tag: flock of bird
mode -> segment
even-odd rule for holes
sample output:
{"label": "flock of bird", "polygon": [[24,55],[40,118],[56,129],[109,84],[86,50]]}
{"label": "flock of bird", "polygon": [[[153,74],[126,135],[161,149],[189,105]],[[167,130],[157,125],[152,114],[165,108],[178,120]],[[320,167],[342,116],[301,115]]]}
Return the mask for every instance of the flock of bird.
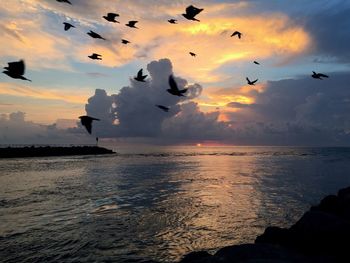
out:
{"label": "flock of bird", "polygon": [[[19,79],[28,81],[32,81],[24,77],[25,71],[25,65],[23,60],[13,62],[9,62],[7,67],[4,67],[5,71],[3,73],[14,79]],[[184,97],[188,89],[184,89],[180,90],[172,74],[169,77],[169,84],[170,88],[166,91],[175,96]],[[186,8],[186,9],[182,16],[188,20],[200,22],[196,17],[196,16],[205,9],[201,8],[198,8],[191,5]],[[90,116],[80,116],[81,123],[86,129],[90,135],[92,131],[92,121],[99,121],[101,120]],[[115,19],[120,15],[116,13],[109,13],[102,17],[107,21],[113,23],[121,23]],[[144,70],[140,69],[137,74],[137,76],[133,79],[140,82],[144,82],[148,75],[143,75],[143,71]],[[96,39],[107,40],[99,34],[91,30],[86,34],[91,37]],[[321,79],[330,77],[321,73],[317,73],[313,71],[312,78]],[[102,60],[102,55],[95,53],[88,56],[91,60]],[[69,22],[63,22],[64,30],[66,31],[76,27]],[[136,24],[139,22],[134,20],[127,22],[126,26],[137,29]],[[231,37],[238,37],[238,39],[241,39],[243,35],[240,31],[236,31],[232,33]],[[166,106],[162,105],[154,105],[165,112],[169,112],[170,108]],[[255,85],[258,81],[258,79],[252,81],[246,76],[247,84],[250,85]],[[73,5],[69,0],[56,0],[58,2]],[[172,24],[177,24],[177,19],[169,19],[168,22]],[[125,39],[121,39],[122,44],[128,44],[131,42]],[[191,56],[196,57],[196,54],[192,52],[188,52]],[[260,65],[260,63],[256,61],[252,62],[257,65]],[[98,138],[95,139],[98,141]]]}

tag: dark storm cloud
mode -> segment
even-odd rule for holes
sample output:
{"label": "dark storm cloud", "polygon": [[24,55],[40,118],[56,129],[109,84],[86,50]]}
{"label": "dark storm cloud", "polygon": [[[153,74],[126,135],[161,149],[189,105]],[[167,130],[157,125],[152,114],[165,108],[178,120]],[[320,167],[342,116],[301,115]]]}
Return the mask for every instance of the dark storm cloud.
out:
{"label": "dark storm cloud", "polygon": [[234,140],[239,142],[265,144],[285,144],[318,145],[340,145],[345,144],[349,145],[350,119],[348,112],[350,111],[350,73],[332,73],[330,79],[322,81],[314,80],[309,77],[295,80],[291,79],[271,82],[268,82],[266,89],[262,92],[256,95],[254,105],[242,108],[239,112],[230,114],[235,133]]}
{"label": "dark storm cloud", "polygon": [[316,50],[319,55],[324,56],[335,58],[340,62],[350,63],[350,51],[349,47],[350,39],[350,30],[349,32],[350,24],[350,6],[340,6],[336,9],[327,10],[310,17],[306,24],[306,29],[310,32],[314,39],[314,42],[316,46]]}

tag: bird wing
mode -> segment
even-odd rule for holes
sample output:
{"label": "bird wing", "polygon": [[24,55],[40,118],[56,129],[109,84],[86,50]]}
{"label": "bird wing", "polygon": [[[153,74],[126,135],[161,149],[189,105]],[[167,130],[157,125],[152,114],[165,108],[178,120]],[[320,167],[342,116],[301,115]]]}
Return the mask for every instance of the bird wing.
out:
{"label": "bird wing", "polygon": [[251,82],[247,76],[246,79],[248,82],[248,83],[252,83]]}
{"label": "bird wing", "polygon": [[239,34],[238,31],[236,31],[231,35],[232,36],[230,37],[235,36]]}
{"label": "bird wing", "polygon": [[186,93],[188,89],[182,89],[184,90],[179,90],[179,91],[181,94]]}
{"label": "bird wing", "polygon": [[321,77],[329,78],[329,76],[321,73],[317,74]]}
{"label": "bird wing", "polygon": [[90,122],[85,122],[85,124],[83,124],[88,132],[90,134],[91,134],[92,128],[92,121]]}
{"label": "bird wing", "polygon": [[251,83],[255,84],[258,80],[258,79],[255,80],[251,82]]}
{"label": "bird wing", "polygon": [[138,23],[138,21],[129,21],[129,25],[133,26],[137,25],[135,24]]}
{"label": "bird wing", "polygon": [[143,76],[143,69],[141,69],[138,71],[137,78],[142,78]]}
{"label": "bird wing", "polygon": [[25,61],[21,60],[17,62],[9,62],[8,65],[8,70],[11,72],[13,72],[18,75],[23,75],[25,71],[25,67],[24,62]]}
{"label": "bird wing", "polygon": [[172,76],[174,75],[170,75],[169,77],[169,81],[170,89],[175,91],[179,91],[177,84],[175,81],[174,77]]}
{"label": "bird wing", "polygon": [[186,13],[192,16],[196,16],[198,14],[202,11],[204,10],[202,9],[197,8],[192,5],[188,6],[186,9]]}
{"label": "bird wing", "polygon": [[110,18],[115,19],[118,15],[119,17],[119,14],[113,13],[109,13],[106,15]]}

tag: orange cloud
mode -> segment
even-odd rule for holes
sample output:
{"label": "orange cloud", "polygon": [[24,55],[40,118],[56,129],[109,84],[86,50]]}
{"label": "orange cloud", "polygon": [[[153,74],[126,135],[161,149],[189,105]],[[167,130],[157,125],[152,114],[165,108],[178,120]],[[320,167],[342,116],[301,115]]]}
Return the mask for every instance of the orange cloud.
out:
{"label": "orange cloud", "polygon": [[20,84],[0,83],[0,94],[24,97],[28,97],[40,99],[51,100],[58,100],[71,103],[81,104],[85,104],[89,95],[89,94],[78,92],[72,87],[68,94],[64,94],[68,92],[63,92],[60,90],[51,90],[53,89],[48,90],[44,88],[40,87],[36,87],[34,88],[26,86]]}

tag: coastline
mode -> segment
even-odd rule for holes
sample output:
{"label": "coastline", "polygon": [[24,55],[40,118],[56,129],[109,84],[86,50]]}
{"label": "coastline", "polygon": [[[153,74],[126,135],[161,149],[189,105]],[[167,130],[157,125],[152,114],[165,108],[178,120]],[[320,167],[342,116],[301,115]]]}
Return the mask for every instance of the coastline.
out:
{"label": "coastline", "polygon": [[67,147],[49,146],[41,146],[37,147],[33,146],[27,146],[25,147],[14,147],[0,148],[0,158],[16,158],[39,157],[48,157],[63,156],[86,155],[97,155],[112,154],[116,153],[111,150],[104,148],[96,146],[71,146]]}
{"label": "coastline", "polygon": [[274,226],[267,227],[262,235],[258,236],[253,244],[247,244],[228,246],[222,248],[212,255],[205,251],[192,252],[184,256],[180,263],[206,263],[265,262],[296,262],[349,262],[348,245],[348,239],[350,235],[350,187],[338,191],[337,195],[329,195],[322,199],[320,203],[316,206],[312,206],[298,221],[289,228],[282,228]]}

